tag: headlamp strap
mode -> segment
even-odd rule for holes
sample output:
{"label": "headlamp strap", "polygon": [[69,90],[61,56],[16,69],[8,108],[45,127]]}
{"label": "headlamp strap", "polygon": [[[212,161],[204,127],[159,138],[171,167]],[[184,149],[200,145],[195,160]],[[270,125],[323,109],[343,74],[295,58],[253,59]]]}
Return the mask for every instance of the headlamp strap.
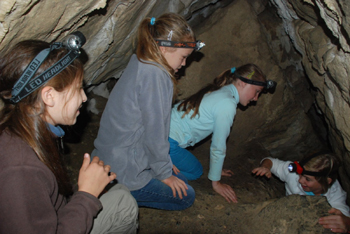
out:
{"label": "headlamp strap", "polygon": [[32,79],[31,79],[41,65],[52,50],[61,48],[63,46],[62,43],[58,42],[51,44],[50,48],[45,49],[40,52],[31,62],[26,69],[23,74],[15,84],[12,90],[12,95],[11,102],[16,103],[30,94],[45,82],[49,80],[53,77],[59,73],[74,61],[80,54],[80,50],[70,50],[66,55],[53,65],[40,75]]}
{"label": "headlamp strap", "polygon": [[42,50],[31,62],[27,67],[21,76],[15,84],[12,90],[12,98],[18,94],[24,87],[29,81],[32,76],[34,75],[41,65],[46,58],[49,54],[51,50],[51,48],[47,48],[47,49]]}
{"label": "headlamp strap", "polygon": [[205,45],[205,43],[199,40],[198,40],[194,42],[180,42],[168,40],[163,40],[155,39],[156,43],[160,46],[168,47],[181,48],[189,48],[193,49],[197,51],[204,47]]}
{"label": "headlamp strap", "polygon": [[304,169],[304,163],[302,160],[299,164],[297,161],[293,161],[295,162],[291,164],[294,164],[296,166],[295,170],[289,171],[291,172],[295,172],[300,175],[309,175],[318,177],[321,176],[328,176],[328,173],[326,172],[317,172],[309,171]]}
{"label": "headlamp strap", "polygon": [[235,74],[240,80],[246,83],[255,85],[264,87],[264,88],[268,89],[273,88],[276,84],[276,82],[269,80],[268,80],[265,82],[253,80],[251,78],[254,73],[255,72],[253,72],[248,75],[248,76],[250,79],[243,77],[236,73]]}
{"label": "headlamp strap", "polygon": [[246,83],[255,85],[260,86],[266,87],[266,82],[264,82],[248,79],[241,76],[236,73],[235,75],[241,80]]}

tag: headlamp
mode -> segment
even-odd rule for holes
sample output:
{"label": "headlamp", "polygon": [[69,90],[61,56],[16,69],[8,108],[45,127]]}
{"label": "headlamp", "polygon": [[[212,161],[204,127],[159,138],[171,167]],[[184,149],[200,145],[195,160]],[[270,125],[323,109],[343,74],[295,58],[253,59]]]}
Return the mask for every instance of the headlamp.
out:
{"label": "headlamp", "polygon": [[63,41],[62,44],[67,48],[71,50],[78,50],[85,44],[86,40],[85,36],[79,31],[73,33],[68,35]]}
{"label": "headlamp", "polygon": [[[12,95],[10,101],[13,103],[17,103],[24,98],[33,92],[49,80],[58,74],[71,64],[80,54],[80,48],[85,44],[86,40],[85,36],[80,32],[76,32],[69,35],[61,42],[56,42],[51,44],[49,48],[43,50],[32,60],[16,83],[15,83],[11,93]],[[69,51],[66,55],[53,65],[38,76],[34,78],[33,77],[41,65],[49,55],[52,50],[63,48],[61,47],[66,47]]]}
{"label": "headlamp", "polygon": [[292,163],[288,165],[288,171],[291,172],[295,172],[296,170],[294,164],[295,163]]}
{"label": "headlamp", "polygon": [[199,40],[198,40],[194,42],[180,42],[167,40],[163,40],[155,39],[156,43],[160,46],[168,47],[181,48],[190,48],[195,50],[198,51],[205,46],[205,43]]}
{"label": "headlamp", "polygon": [[250,79],[243,77],[236,73],[235,72],[235,76],[239,78],[242,81],[246,83],[255,85],[260,86],[261,86],[267,89],[271,89],[275,87],[277,84],[277,82],[270,80],[265,81],[267,82],[258,81]]}
{"label": "headlamp", "polygon": [[267,80],[266,83],[266,89],[271,89],[275,87],[277,83],[276,82],[271,80]]}
{"label": "headlamp", "polygon": [[198,51],[206,45],[205,43],[199,40],[198,41],[197,39],[196,44],[195,50]]}
{"label": "headlamp", "polygon": [[289,164],[288,167],[289,172],[295,172],[300,175],[308,175],[320,177],[321,176],[326,176],[329,174],[326,172],[320,172],[308,171],[303,167],[307,161],[308,162],[311,158],[318,156],[318,154],[316,155],[311,157],[303,160],[299,163],[300,162],[294,161],[294,162]]}
{"label": "headlamp", "polygon": [[300,175],[305,174],[306,171],[304,169],[302,165],[300,165],[296,160],[295,162],[288,165],[288,168],[289,172],[295,172]]}

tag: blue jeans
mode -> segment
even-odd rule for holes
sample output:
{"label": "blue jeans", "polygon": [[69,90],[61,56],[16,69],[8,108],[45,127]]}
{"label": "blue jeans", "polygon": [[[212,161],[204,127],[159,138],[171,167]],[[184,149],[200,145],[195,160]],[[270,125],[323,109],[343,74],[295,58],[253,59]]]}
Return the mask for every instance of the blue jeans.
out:
{"label": "blue jeans", "polygon": [[131,193],[137,201],[139,207],[147,207],[165,210],[182,210],[187,208],[191,206],[195,199],[195,191],[191,186],[187,184],[186,178],[180,173],[176,176],[173,172],[173,175],[186,182],[188,188],[186,197],[183,193],[183,199],[180,199],[177,193],[175,198],[173,195],[172,189],[167,185],[161,181],[156,179],[152,179],[147,185],[142,188],[138,190],[131,191]]}
{"label": "blue jeans", "polygon": [[173,163],[188,180],[195,180],[199,178],[203,173],[203,168],[201,164],[198,160],[192,153],[185,149],[180,147],[178,142],[169,137],[170,149],[169,153],[172,161]]}

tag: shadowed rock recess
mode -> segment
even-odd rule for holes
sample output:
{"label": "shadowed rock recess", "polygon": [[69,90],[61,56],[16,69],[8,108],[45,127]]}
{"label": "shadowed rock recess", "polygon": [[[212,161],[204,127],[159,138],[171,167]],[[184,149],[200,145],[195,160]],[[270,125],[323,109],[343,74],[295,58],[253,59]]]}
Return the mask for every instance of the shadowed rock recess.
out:
{"label": "shadowed rock recess", "polygon": [[249,63],[256,63],[272,81],[279,83],[273,93],[262,94],[257,103],[247,108],[239,108],[228,141],[227,155],[224,167],[233,170],[235,174],[230,178],[223,178],[224,183],[232,185],[239,199],[239,204],[230,204],[212,190],[210,181],[207,179],[210,139],[191,150],[203,164],[204,174],[200,179],[190,182],[196,191],[196,201],[192,207],[184,211],[163,211],[140,208],[140,233],[331,233],[317,224],[317,218],[327,214],[329,206],[325,198],[292,196],[286,197],[282,182],[275,178],[255,178],[250,173],[263,157],[270,156],[286,160],[299,160],[303,155],[324,149],[330,149],[342,160],[342,166],[339,171],[340,181],[344,189],[350,194],[350,104],[349,86],[350,60],[350,5],[347,0],[139,0],[76,0],[54,1],[0,0],[0,56],[12,45],[24,39],[39,39],[51,42],[62,38],[72,32],[79,30],[88,38],[83,48],[85,53],[85,80],[90,99],[86,113],[82,113],[77,124],[67,137],[76,142],[69,144],[70,152],[66,156],[73,179],[78,175],[83,153],[92,151],[93,141],[97,134],[100,117],[112,86],[122,73],[134,49],[134,40],[138,25],[143,18],[150,16],[157,17],[169,11],[183,15],[193,27],[198,39],[206,42],[206,47],[190,56],[186,68],[180,71],[181,98],[189,96],[208,83],[225,69]]}

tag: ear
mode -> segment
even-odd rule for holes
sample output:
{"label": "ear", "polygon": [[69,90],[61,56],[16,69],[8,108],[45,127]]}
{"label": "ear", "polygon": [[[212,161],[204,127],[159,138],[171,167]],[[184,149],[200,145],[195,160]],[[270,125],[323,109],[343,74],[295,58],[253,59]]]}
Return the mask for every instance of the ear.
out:
{"label": "ear", "polygon": [[237,79],[238,86],[241,86],[239,87],[243,88],[248,84],[239,79]]}
{"label": "ear", "polygon": [[327,180],[328,184],[331,184],[332,180],[332,179],[328,177]]}
{"label": "ear", "polygon": [[55,101],[54,99],[56,92],[56,91],[53,87],[49,86],[45,86],[41,91],[41,97],[46,106],[53,107],[55,105]]}

